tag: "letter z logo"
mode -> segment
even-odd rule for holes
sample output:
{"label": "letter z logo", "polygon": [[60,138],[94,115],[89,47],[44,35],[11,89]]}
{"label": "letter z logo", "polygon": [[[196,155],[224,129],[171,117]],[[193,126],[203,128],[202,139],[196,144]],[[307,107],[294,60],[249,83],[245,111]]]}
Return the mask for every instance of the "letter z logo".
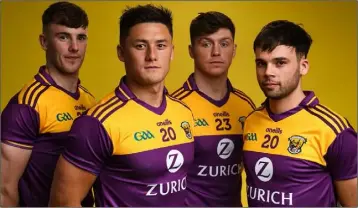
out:
{"label": "letter z logo", "polygon": [[177,150],[170,150],[168,154],[167,153],[166,162],[167,168],[169,172],[174,173],[178,171],[184,163],[184,158],[181,152]]}
{"label": "letter z logo", "polygon": [[219,141],[217,148],[217,153],[220,158],[225,159],[229,158],[232,153],[234,149],[234,144],[232,140],[225,138],[223,138],[223,139]]}
{"label": "letter z logo", "polygon": [[270,181],[273,175],[273,166],[272,162],[269,158],[265,157],[264,157],[260,159],[256,162],[255,168],[255,172],[257,176],[259,179],[260,180],[264,182]]}

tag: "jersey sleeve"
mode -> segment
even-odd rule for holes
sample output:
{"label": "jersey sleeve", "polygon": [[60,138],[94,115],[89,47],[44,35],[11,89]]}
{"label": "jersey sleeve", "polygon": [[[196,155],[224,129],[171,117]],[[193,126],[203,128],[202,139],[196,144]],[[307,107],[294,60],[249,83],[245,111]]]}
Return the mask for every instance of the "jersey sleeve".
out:
{"label": "jersey sleeve", "polygon": [[98,176],[100,172],[103,165],[109,157],[111,157],[113,150],[113,145],[110,138],[102,124],[95,118],[85,115],[84,115],[77,118],[74,122],[69,133],[68,140],[64,151],[63,156],[67,161],[71,163],[77,167],[94,174]]}
{"label": "jersey sleeve", "polygon": [[345,180],[357,177],[357,134],[352,128],[348,128],[338,134],[336,138],[333,142],[329,147],[327,153],[325,157],[327,164],[328,169],[332,176],[333,180]]}
{"label": "jersey sleeve", "polygon": [[31,149],[38,135],[39,129],[39,115],[37,111],[31,107],[27,105],[23,104],[18,104],[16,101],[17,96],[15,96],[8,104],[3,111],[1,115],[1,142],[17,147],[25,149]]}

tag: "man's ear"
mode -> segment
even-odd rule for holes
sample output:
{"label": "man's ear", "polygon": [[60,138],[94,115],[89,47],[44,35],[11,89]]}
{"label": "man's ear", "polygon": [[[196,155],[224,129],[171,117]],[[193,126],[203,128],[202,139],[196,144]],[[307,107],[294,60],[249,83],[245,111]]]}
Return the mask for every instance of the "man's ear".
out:
{"label": "man's ear", "polygon": [[188,48],[189,54],[192,59],[194,58],[193,52],[193,48],[192,45],[189,45]]}
{"label": "man's ear", "polygon": [[119,43],[117,46],[117,55],[120,61],[124,62],[124,52],[123,48]]}
{"label": "man's ear", "polygon": [[307,74],[309,69],[309,62],[307,58],[306,57],[302,57],[304,58],[301,58],[300,63],[300,74],[303,76]]}
{"label": "man's ear", "polygon": [[172,61],[174,58],[174,46],[173,44],[172,49],[170,60]]}
{"label": "man's ear", "polygon": [[44,33],[43,33],[39,35],[39,41],[42,48],[42,49],[46,51],[48,47],[48,41]]}
{"label": "man's ear", "polygon": [[234,44],[233,53],[233,59],[235,57],[236,53],[237,44]]}

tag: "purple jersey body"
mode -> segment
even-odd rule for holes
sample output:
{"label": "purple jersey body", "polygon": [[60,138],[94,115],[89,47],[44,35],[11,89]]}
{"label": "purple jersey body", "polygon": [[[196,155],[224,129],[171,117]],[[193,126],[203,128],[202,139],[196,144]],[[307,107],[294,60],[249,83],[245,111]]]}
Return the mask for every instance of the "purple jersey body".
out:
{"label": "purple jersey body", "polygon": [[188,176],[188,196],[186,199],[186,206],[208,206],[212,207],[225,206],[241,206],[241,188],[242,154],[243,142],[242,138],[243,124],[245,117],[254,109],[254,105],[250,98],[246,96],[243,92],[233,88],[229,80],[227,81],[228,91],[222,100],[214,100],[199,90],[192,74],[181,88],[174,92],[173,96],[181,100],[191,108],[195,119],[195,156],[193,165],[190,168]]}
{"label": "purple jersey body", "polygon": [[267,101],[246,119],[244,130],[244,163],[247,174],[247,193],[249,206],[315,207],[328,207],[337,206],[337,199],[333,181],[352,179],[357,177],[357,135],[346,119],[328,108],[320,104],[318,99],[313,92],[306,91],[306,97],[297,107],[282,114],[272,114]]}
{"label": "purple jersey body", "polygon": [[[19,182],[19,194],[20,206],[48,206],[49,196],[54,170],[58,159],[63,150],[66,143],[67,135],[74,119],[83,112],[91,107],[95,104],[95,99],[88,91],[78,84],[78,89],[76,93],[71,93],[58,86],[47,72],[43,66],[33,80],[29,83],[17,94],[12,98],[2,113],[1,118],[1,141],[2,143],[20,148],[33,150],[27,166]],[[88,206],[92,204],[83,204]]]}
{"label": "purple jersey body", "polygon": [[63,156],[68,161],[76,166],[98,176],[93,186],[96,206],[102,207],[135,206],[183,206],[186,195],[188,166],[192,163],[194,154],[194,138],[192,134],[193,119],[191,111],[183,103],[170,97],[164,91],[164,98],[162,104],[157,108],[151,106],[136,98],[126,85],[124,76],[118,88],[85,114],[75,121],[70,134],[71,139]]}

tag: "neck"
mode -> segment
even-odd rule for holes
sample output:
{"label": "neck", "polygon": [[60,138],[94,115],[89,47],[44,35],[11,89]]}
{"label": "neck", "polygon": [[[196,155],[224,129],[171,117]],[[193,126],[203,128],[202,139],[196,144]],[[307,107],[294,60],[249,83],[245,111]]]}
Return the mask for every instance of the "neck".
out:
{"label": "neck", "polygon": [[163,98],[164,82],[160,82],[162,83],[146,86],[141,85],[133,80],[127,78],[126,80],[126,84],[133,94],[139,99],[152,106],[156,108],[160,106],[163,100]]}
{"label": "neck", "polygon": [[302,101],[305,97],[305,95],[299,86],[297,89],[287,96],[281,99],[276,100],[274,99],[269,99],[269,104],[271,112],[275,114],[280,114],[288,111],[298,106]]}
{"label": "neck", "polygon": [[205,76],[205,75],[199,72],[199,70],[195,70],[194,76],[195,82],[200,91],[204,93],[208,96],[215,100],[220,100],[224,98],[228,90],[227,81],[227,74],[221,75],[223,76],[213,77]]}
{"label": "neck", "polygon": [[70,74],[61,73],[61,72],[54,67],[52,67],[48,65],[46,65],[46,70],[47,72],[55,82],[57,85],[72,93],[74,93],[77,91],[78,77],[78,73]]}

